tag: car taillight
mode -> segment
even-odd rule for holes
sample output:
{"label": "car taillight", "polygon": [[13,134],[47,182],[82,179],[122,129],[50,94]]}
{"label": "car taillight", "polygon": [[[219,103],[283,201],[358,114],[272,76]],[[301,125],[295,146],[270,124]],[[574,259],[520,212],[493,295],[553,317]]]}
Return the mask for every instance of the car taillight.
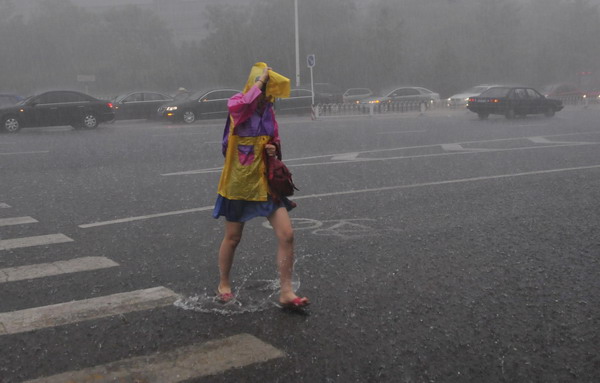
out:
{"label": "car taillight", "polygon": [[111,109],[113,109],[113,104],[109,102],[108,101],[107,106]]}
{"label": "car taillight", "polygon": [[469,98],[468,101],[470,102],[474,102],[475,100],[475,98]]}

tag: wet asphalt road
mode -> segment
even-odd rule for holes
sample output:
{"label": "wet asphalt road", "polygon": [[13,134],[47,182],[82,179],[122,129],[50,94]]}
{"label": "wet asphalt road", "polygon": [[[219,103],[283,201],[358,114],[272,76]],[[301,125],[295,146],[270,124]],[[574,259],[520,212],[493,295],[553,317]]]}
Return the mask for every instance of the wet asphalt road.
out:
{"label": "wet asphalt road", "polygon": [[588,382],[600,379],[600,298],[600,206],[600,108],[568,108],[550,119],[534,116],[513,120],[495,117],[483,122],[465,111],[439,111],[370,118],[337,118],[315,121],[302,117],[282,117],[279,121],[284,157],[300,190],[295,199],[299,206],[291,214],[296,230],[296,273],[299,292],[314,301],[306,315],[284,312],[273,306],[269,288],[276,277],[274,236],[259,218],[247,224],[232,273],[241,305],[220,308],[209,301],[217,282],[216,256],[223,225],[209,216],[219,176],[222,121],[211,121],[189,126],[132,121],[100,126],[96,131],[76,131],[66,128],[24,130],[16,135],[0,135],[0,205],[0,218],[33,216],[39,223],[0,227],[0,240],[63,232],[73,242],[0,251],[0,269],[87,256],[109,257],[118,267],[0,284],[0,313],[162,286],[183,296],[181,304],[0,336],[0,382],[18,382],[247,333],[283,351],[286,356],[189,382]]}

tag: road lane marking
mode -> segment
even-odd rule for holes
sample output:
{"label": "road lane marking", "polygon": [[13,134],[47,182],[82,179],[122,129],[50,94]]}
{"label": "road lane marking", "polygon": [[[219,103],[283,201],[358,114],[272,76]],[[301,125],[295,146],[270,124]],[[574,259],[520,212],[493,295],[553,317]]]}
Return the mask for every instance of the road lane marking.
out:
{"label": "road lane marking", "polygon": [[[514,137],[510,138],[494,139],[489,140],[469,141],[454,143],[425,145],[393,148],[379,149],[365,151],[351,152],[294,158],[289,158],[285,160],[288,167],[323,165],[327,165],[337,163],[345,163],[343,162],[324,162],[304,164],[291,164],[291,162],[302,161],[325,158],[331,158],[355,154],[359,155],[365,154],[417,149],[438,148],[444,145],[456,145],[461,146],[467,144],[489,143],[504,142],[522,140],[530,140],[537,137]],[[433,154],[409,156],[400,156],[375,159],[378,160],[390,160],[414,158],[469,154],[476,152],[487,152],[545,148],[547,147],[527,147],[525,148],[487,149],[466,149],[461,153],[451,153]],[[222,167],[209,168],[160,174],[162,176],[173,176],[202,174],[219,173],[222,171]],[[561,143],[565,146],[592,145],[600,144],[596,142],[589,142],[585,143],[579,142],[568,142],[552,142],[547,148],[559,147]],[[559,137],[593,134],[600,134],[600,132],[581,132],[575,133],[548,135],[543,137]],[[366,161],[366,158],[360,161]]]}
{"label": "road lane marking", "polygon": [[214,205],[210,207],[205,207],[189,209],[170,212],[154,214],[142,216],[132,217],[114,220],[80,225],[77,227],[83,228],[87,228],[107,225],[121,223],[130,222],[134,221],[167,216],[183,214],[191,213],[196,212],[210,210],[214,209]]}
{"label": "road lane marking", "polygon": [[31,154],[44,154],[51,153],[48,151],[26,151],[22,152],[0,152],[0,155],[14,155]]}
{"label": "road lane marking", "polygon": [[288,168],[299,167],[305,167],[327,165],[335,165],[352,163],[374,161],[386,161],[412,159],[423,158],[470,155],[478,153],[494,153],[525,150],[550,149],[564,147],[568,147],[590,145],[600,145],[600,142],[584,143],[554,144],[545,146],[535,146],[500,149],[478,149],[430,154],[426,154],[403,156],[361,158],[354,161],[322,162],[299,164],[287,164]]}
{"label": "road lane marking", "polygon": [[8,218],[0,219],[0,227],[5,226],[17,225],[24,224],[35,223],[39,222],[31,217],[14,217],[12,218]]}
{"label": "road lane marking", "polygon": [[171,351],[158,353],[148,356],[135,357],[78,371],[68,372],[48,377],[31,380],[23,383],[48,383],[87,382],[104,383],[115,382],[174,383],[180,382],[221,373],[233,368],[239,368],[258,363],[263,363],[273,359],[285,357],[285,353],[269,344],[249,334],[240,334],[234,336],[201,344],[197,344],[181,347]]}
{"label": "road lane marking", "polygon": [[169,173],[161,174],[161,176],[166,176],[185,175],[199,174],[210,173],[214,173],[221,172],[222,168],[223,167],[219,167],[217,168],[211,168],[196,170],[185,171]]}
{"label": "road lane marking", "polygon": [[122,293],[77,301],[68,302],[52,305],[4,313],[0,313],[0,335],[14,334],[74,323],[132,312],[141,311],[171,305],[180,297],[170,289],[161,286],[153,288]]}
{"label": "road lane marking", "polygon": [[356,160],[359,154],[360,153],[355,152],[353,153],[348,153],[331,157],[331,160],[334,161],[351,161]]}
{"label": "road lane marking", "polygon": [[527,172],[478,177],[460,179],[405,185],[400,185],[376,188],[343,191],[302,196],[295,197],[296,200],[302,199],[315,198],[363,193],[370,193],[383,191],[404,189],[424,187],[463,183],[484,181],[508,178],[555,173],[573,171],[600,169],[600,165],[592,165],[590,166],[576,167],[570,168],[552,169],[548,170]]}
{"label": "road lane marking", "polygon": [[578,145],[594,144],[591,142],[585,142],[565,141],[551,141],[544,137],[530,137],[527,139],[534,143],[541,144],[580,144]]}
{"label": "road lane marking", "polygon": [[544,137],[530,137],[527,139],[534,143],[543,144],[552,144],[553,142]]}
{"label": "road lane marking", "polygon": [[11,206],[5,203],[0,203],[0,208],[10,208]]}
{"label": "road lane marking", "polygon": [[425,130],[414,130],[410,131],[393,131],[379,132],[375,134],[395,134],[414,133],[423,133],[428,132]]}
{"label": "road lane marking", "polygon": [[74,240],[62,234],[52,234],[50,235],[34,236],[30,237],[16,238],[12,239],[0,240],[0,250],[5,250],[25,247],[46,245],[62,243],[71,242]]}
{"label": "road lane marking", "polygon": [[[475,182],[507,178],[546,174],[574,171],[598,169],[600,165],[553,169],[518,173],[500,174],[502,175],[476,177],[424,183],[411,184],[407,185],[398,185],[379,188],[361,189],[309,195],[303,196],[293,196],[294,200],[352,194],[367,193],[390,190],[415,188],[451,184],[458,183]],[[143,216],[132,217],[109,221],[97,222],[90,224],[79,225],[80,228],[88,228],[128,222],[148,219],[151,218],[205,211],[214,210],[214,205],[199,208],[183,210]]]}
{"label": "road lane marking", "polygon": [[12,282],[16,281],[33,279],[64,274],[95,270],[119,266],[119,264],[105,257],[82,257],[69,260],[48,263],[29,265],[0,269],[0,283]]}
{"label": "road lane marking", "polygon": [[477,152],[486,152],[493,151],[493,149],[475,148],[466,148],[459,144],[442,144],[441,146],[442,150],[446,151],[450,151]]}

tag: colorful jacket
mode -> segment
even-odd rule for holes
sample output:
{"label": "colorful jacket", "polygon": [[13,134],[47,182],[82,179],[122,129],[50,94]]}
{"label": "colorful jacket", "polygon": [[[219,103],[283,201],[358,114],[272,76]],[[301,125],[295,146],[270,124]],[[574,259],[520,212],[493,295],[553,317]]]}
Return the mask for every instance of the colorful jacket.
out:
{"label": "colorful jacket", "polygon": [[272,103],[267,103],[262,115],[257,111],[258,101],[261,91],[257,86],[253,86],[245,93],[239,93],[230,98],[228,102],[229,115],[223,137],[223,153],[225,157],[225,162],[219,183],[218,194],[232,200],[261,201],[268,201],[268,185],[265,173],[264,148],[266,144],[270,142],[279,143],[279,134]]}

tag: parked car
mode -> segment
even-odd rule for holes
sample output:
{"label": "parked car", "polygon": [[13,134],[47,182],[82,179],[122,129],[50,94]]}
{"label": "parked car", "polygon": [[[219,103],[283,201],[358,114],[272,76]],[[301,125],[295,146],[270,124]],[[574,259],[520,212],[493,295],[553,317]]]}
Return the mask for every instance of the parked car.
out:
{"label": "parked car", "polygon": [[343,93],[341,89],[334,85],[330,83],[314,83],[313,87],[315,95],[315,104],[326,104],[339,103],[343,102]]}
{"label": "parked car", "polygon": [[493,87],[477,96],[470,98],[467,107],[471,111],[478,114],[480,119],[487,119],[490,114],[505,115],[509,120],[518,116],[525,116],[528,114],[543,114],[550,118],[558,111],[563,109],[562,101],[554,99],[547,98],[535,89],[527,87]]}
{"label": "parked car", "polygon": [[589,91],[585,91],[584,98],[587,102],[596,104],[600,103],[600,90],[587,90]]}
{"label": "parked car", "polygon": [[157,115],[157,111],[160,106],[166,103],[173,101],[173,98],[164,94],[156,92],[129,92],[113,98],[113,103],[117,120],[134,119],[155,119]]}
{"label": "parked car", "polygon": [[570,83],[559,83],[555,84],[547,85],[541,88],[540,91],[543,95],[547,97],[560,99],[572,97],[582,97],[586,94],[579,87],[574,84]]}
{"label": "parked car", "polygon": [[276,99],[274,106],[276,113],[286,113],[295,114],[310,113],[312,109],[312,91],[305,89],[292,89],[289,98],[280,98]]}
{"label": "parked car", "polygon": [[451,108],[466,107],[468,103],[469,98],[474,97],[479,95],[483,92],[493,87],[501,86],[499,85],[494,85],[480,84],[482,85],[477,85],[464,91],[454,95],[450,96],[447,100],[447,106]]}
{"label": "parked car", "polygon": [[55,126],[70,125],[77,129],[83,128],[88,129],[96,128],[99,123],[112,121],[115,117],[113,106],[111,102],[97,99],[89,95],[77,91],[57,90],[34,95],[23,100],[12,106],[5,106],[0,108],[0,127],[7,132],[14,133],[23,128],[32,127]]}
{"label": "parked car", "polygon": [[212,90],[195,92],[186,99],[172,101],[163,105],[158,108],[158,116],[166,120],[173,121],[181,121],[190,124],[201,118],[225,118],[228,114],[227,101],[234,95],[241,92],[240,90],[228,89],[214,89]]}
{"label": "parked car", "polygon": [[386,95],[382,97],[373,97],[362,100],[361,103],[370,104],[375,104],[407,101],[414,102],[418,102],[422,104],[427,108],[438,103],[440,100],[439,94],[423,87],[399,87],[384,93]]}
{"label": "parked car", "polygon": [[349,88],[343,93],[342,98],[344,103],[359,103],[360,101],[373,96],[373,92],[367,88]]}
{"label": "parked car", "polygon": [[0,107],[8,105],[14,105],[23,99],[23,98],[17,95],[13,94],[0,93]]}

